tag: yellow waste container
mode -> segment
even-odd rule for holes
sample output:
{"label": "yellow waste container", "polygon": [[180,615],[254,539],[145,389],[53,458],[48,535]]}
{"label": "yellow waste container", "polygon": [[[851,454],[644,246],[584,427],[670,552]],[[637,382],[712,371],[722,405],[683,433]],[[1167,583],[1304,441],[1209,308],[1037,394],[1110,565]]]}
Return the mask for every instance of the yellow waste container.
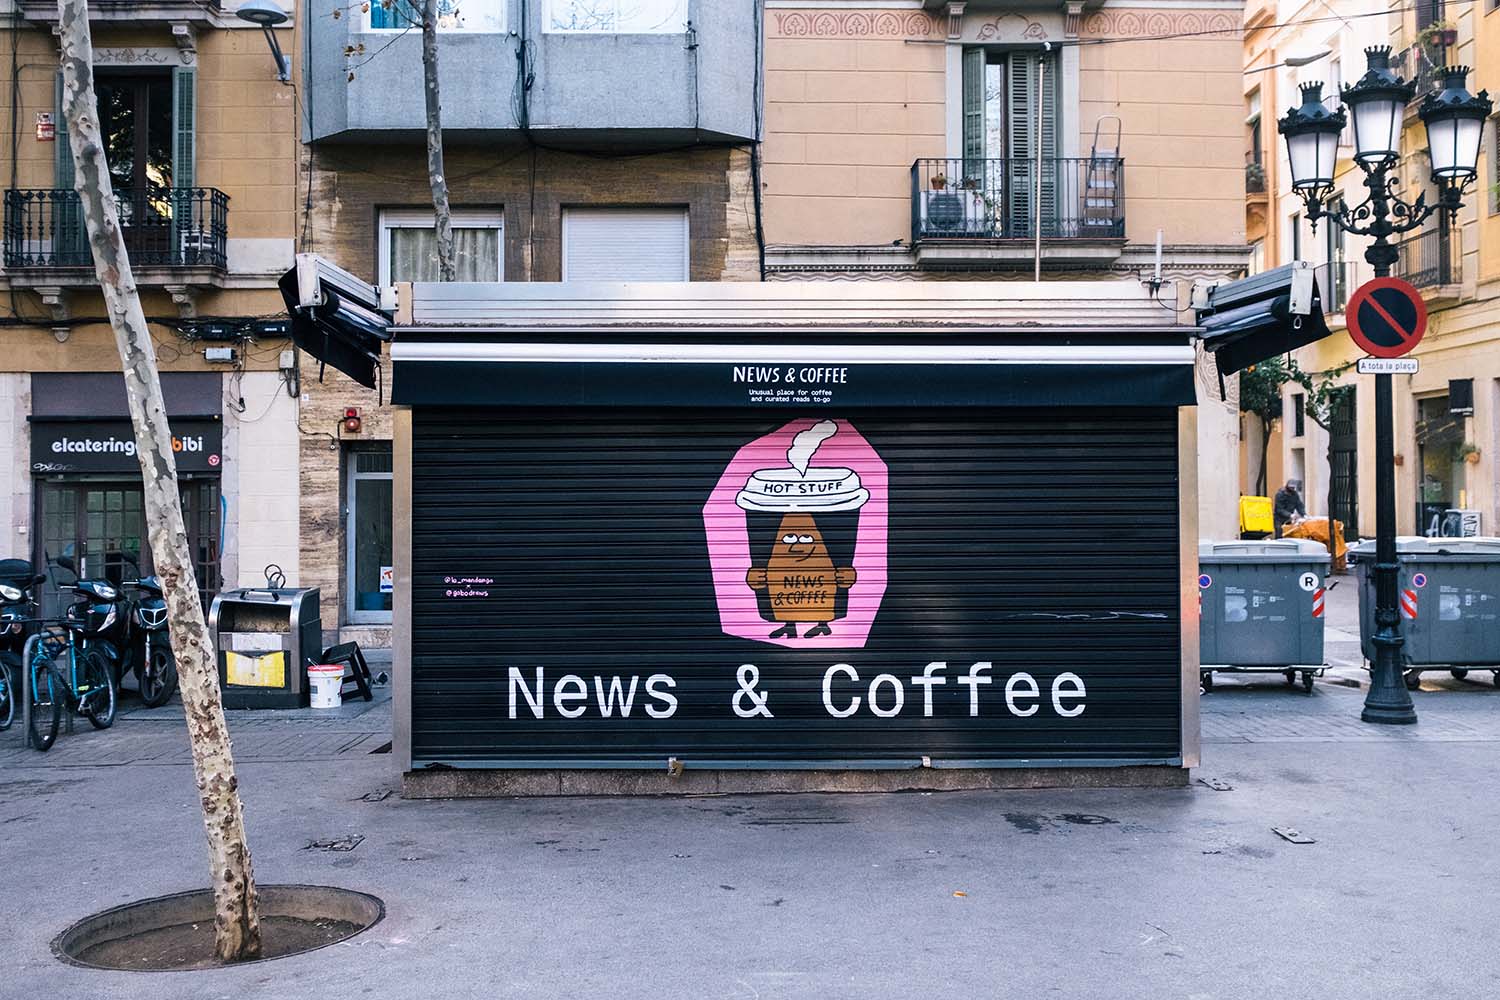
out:
{"label": "yellow waste container", "polygon": [[1268,536],[1274,532],[1273,506],[1271,498],[1263,496],[1240,496],[1239,501],[1239,526],[1241,536]]}

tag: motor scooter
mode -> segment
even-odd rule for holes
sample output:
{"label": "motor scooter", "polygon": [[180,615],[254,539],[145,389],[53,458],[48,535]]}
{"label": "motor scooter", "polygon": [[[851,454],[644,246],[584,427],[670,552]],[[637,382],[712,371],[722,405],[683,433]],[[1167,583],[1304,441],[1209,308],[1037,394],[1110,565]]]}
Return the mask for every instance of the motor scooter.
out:
{"label": "motor scooter", "polygon": [[0,731],[9,728],[18,704],[23,650],[35,617],[36,603],[33,590],[36,585],[45,581],[45,575],[37,574],[30,562],[18,559],[0,559]]}
{"label": "motor scooter", "polygon": [[135,591],[129,605],[128,635],[122,671],[134,671],[142,699],[146,706],[154,708],[166,704],[176,690],[177,674],[174,655],[169,640],[167,607],[159,578],[154,575],[123,581],[122,585]]}

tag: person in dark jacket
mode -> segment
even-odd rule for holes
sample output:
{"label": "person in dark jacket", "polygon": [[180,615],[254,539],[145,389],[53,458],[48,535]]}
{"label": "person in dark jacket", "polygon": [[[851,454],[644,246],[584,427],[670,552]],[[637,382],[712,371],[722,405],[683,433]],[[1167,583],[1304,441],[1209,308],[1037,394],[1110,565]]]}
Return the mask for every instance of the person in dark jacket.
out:
{"label": "person in dark jacket", "polygon": [[1306,516],[1305,506],[1300,494],[1303,483],[1299,480],[1291,479],[1275,494],[1273,505],[1274,538],[1282,537],[1283,526],[1289,522],[1294,523]]}

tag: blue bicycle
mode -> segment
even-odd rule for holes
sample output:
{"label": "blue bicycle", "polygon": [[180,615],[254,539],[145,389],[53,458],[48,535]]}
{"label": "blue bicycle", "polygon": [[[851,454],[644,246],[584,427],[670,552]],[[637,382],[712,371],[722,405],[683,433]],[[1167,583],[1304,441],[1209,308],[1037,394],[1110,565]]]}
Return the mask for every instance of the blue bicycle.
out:
{"label": "blue bicycle", "polygon": [[37,635],[27,667],[30,672],[31,701],[30,732],[33,746],[40,751],[49,750],[55,742],[64,708],[70,708],[86,718],[97,729],[109,728],[115,719],[117,695],[116,681],[105,657],[87,643],[85,622],[67,618]]}
{"label": "blue bicycle", "polygon": [[12,723],[16,698],[13,682],[14,676],[7,658],[10,654],[0,654],[0,731],[8,729]]}

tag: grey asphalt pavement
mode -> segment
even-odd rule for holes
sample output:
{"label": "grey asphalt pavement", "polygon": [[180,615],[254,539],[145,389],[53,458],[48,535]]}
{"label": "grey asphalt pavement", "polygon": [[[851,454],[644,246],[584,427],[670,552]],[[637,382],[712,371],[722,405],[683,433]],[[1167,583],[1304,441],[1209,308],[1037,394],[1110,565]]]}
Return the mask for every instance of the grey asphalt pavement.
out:
{"label": "grey asphalt pavement", "polygon": [[[1480,998],[1500,995],[1500,959],[1487,941],[1500,919],[1500,866],[1492,841],[1500,822],[1500,691],[1484,682],[1436,680],[1416,696],[1422,722],[1411,728],[1368,727],[1357,721],[1362,692],[1329,679],[1308,696],[1272,679],[1229,679],[1204,698],[1204,764],[1196,773],[1230,789],[1042,791],[882,795],[735,796],[661,800],[599,799],[408,801],[378,793],[398,787],[390,755],[378,753],[389,726],[388,703],[357,707],[338,720],[235,713],[236,742],[279,749],[243,757],[240,771],[257,874],[262,881],[334,884],[374,893],[386,901],[386,920],[352,941],[299,957],[203,973],[105,973],[61,965],[47,944],[68,922],[108,906],[205,884],[205,856],[190,767],[161,748],[182,738],[167,710],[128,713],[109,733],[79,728],[50,754],[14,753],[18,732],[0,733],[0,995],[133,998],[662,998],[1173,997],[1196,998]],[[352,852],[308,850],[309,842],[363,835]],[[1297,846],[1271,829],[1292,826],[1316,841]]]}

